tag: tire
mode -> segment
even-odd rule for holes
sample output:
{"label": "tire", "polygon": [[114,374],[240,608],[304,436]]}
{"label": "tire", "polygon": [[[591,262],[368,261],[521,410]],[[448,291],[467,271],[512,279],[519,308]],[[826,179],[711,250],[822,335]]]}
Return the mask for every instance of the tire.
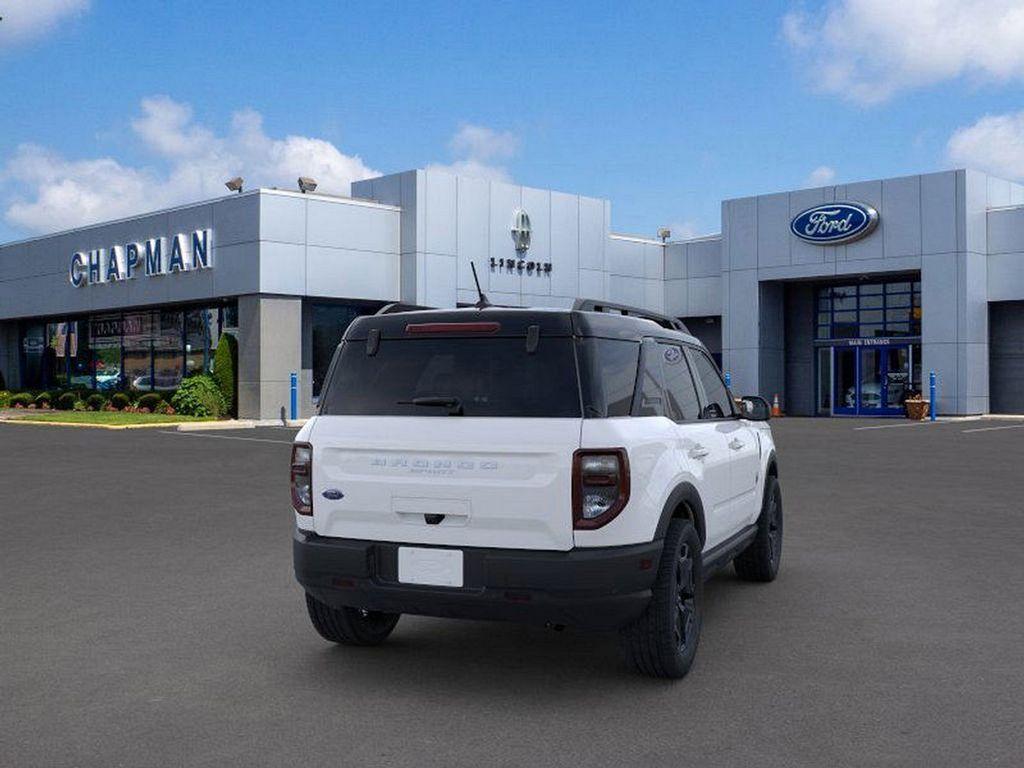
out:
{"label": "tire", "polygon": [[642,615],[621,630],[620,639],[623,654],[628,665],[641,673],[652,677],[678,679],[686,675],[694,662],[702,625],[703,599],[702,545],[696,530],[689,520],[673,519],[669,525],[650,602]]}
{"label": "tire", "polygon": [[761,513],[758,519],[756,536],[749,546],[734,559],[734,567],[737,574],[743,580],[755,582],[771,582],[777,577],[781,559],[783,538],[783,513],[781,489],[777,479],[772,476],[767,476]]}
{"label": "tire", "polygon": [[307,593],[306,602],[308,613],[313,626],[322,637],[329,641],[349,646],[373,646],[381,644],[391,634],[401,615],[397,614],[368,611],[350,607],[334,608],[319,601]]}

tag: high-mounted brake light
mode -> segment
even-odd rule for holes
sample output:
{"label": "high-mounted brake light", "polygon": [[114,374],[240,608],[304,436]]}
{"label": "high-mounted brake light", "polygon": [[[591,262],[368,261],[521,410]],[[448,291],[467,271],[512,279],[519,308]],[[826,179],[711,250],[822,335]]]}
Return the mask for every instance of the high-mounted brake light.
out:
{"label": "high-mounted brake light", "polygon": [[292,503],[295,512],[301,515],[312,515],[312,484],[311,480],[312,460],[312,446],[308,443],[297,442],[293,444],[291,457],[290,478],[291,495]]}
{"label": "high-mounted brake light", "polygon": [[421,323],[407,324],[405,330],[409,334],[459,334],[463,333],[478,334],[490,334],[498,332],[502,326],[497,322],[439,322],[435,323]]}
{"label": "high-mounted brake light", "polygon": [[581,449],[574,452],[572,485],[573,527],[579,530],[597,529],[608,523],[620,513],[628,501],[630,493],[630,476],[627,452],[622,448],[604,449]]}

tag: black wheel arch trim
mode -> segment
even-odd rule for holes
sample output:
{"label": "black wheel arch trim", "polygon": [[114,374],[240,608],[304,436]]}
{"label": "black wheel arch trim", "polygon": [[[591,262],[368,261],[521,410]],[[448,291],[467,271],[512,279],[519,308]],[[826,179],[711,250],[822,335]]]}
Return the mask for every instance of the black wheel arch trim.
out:
{"label": "black wheel arch trim", "polygon": [[669,496],[663,508],[655,534],[655,540],[664,538],[671,520],[676,517],[676,513],[682,505],[686,505],[692,513],[694,525],[702,543],[706,543],[706,531],[705,518],[702,501],[696,488],[690,482],[684,482],[677,486]]}
{"label": "black wheel arch trim", "polygon": [[766,474],[778,478],[779,476],[777,459],[775,450],[773,448],[769,453],[766,465]]}

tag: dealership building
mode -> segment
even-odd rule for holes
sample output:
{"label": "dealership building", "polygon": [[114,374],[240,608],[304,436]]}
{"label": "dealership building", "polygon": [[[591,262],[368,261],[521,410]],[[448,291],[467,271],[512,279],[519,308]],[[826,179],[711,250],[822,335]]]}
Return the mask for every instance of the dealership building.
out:
{"label": "dealership building", "polygon": [[579,297],[633,305],[681,318],[721,362],[738,394],[778,395],[787,413],[805,415],[897,415],[909,390],[928,390],[928,372],[936,372],[940,414],[1024,413],[1024,186],[968,169],[790,191],[723,201],[720,234],[681,241],[614,233],[608,200],[418,169],[353,183],[351,197],[262,189],[0,246],[0,367],[9,388],[174,389],[188,374],[209,370],[220,334],[233,333],[239,341],[239,416],[278,419],[289,410],[291,373],[298,374],[300,416],[311,414],[333,352],[348,322],[394,301],[444,308],[476,301],[471,265],[476,264],[482,287],[495,305],[568,307]]}

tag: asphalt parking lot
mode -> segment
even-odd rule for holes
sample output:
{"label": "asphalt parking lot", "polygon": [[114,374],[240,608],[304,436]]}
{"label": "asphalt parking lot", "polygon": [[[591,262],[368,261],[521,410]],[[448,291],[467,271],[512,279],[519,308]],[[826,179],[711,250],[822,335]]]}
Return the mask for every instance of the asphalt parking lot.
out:
{"label": "asphalt parking lot", "polygon": [[1024,734],[1024,422],[994,421],[930,423],[782,419],[775,425],[787,519],[782,573],[774,585],[746,585],[725,571],[709,582],[704,635],[695,668],[685,680],[669,684],[632,675],[620,665],[614,637],[506,625],[403,617],[390,643],[378,649],[340,649],[323,642],[311,628],[291,572],[290,513],[285,476],[292,430],[268,429],[190,434],[148,430],[118,432],[0,424],[0,764],[12,766],[447,766],[602,765],[657,766],[1020,765]]}

